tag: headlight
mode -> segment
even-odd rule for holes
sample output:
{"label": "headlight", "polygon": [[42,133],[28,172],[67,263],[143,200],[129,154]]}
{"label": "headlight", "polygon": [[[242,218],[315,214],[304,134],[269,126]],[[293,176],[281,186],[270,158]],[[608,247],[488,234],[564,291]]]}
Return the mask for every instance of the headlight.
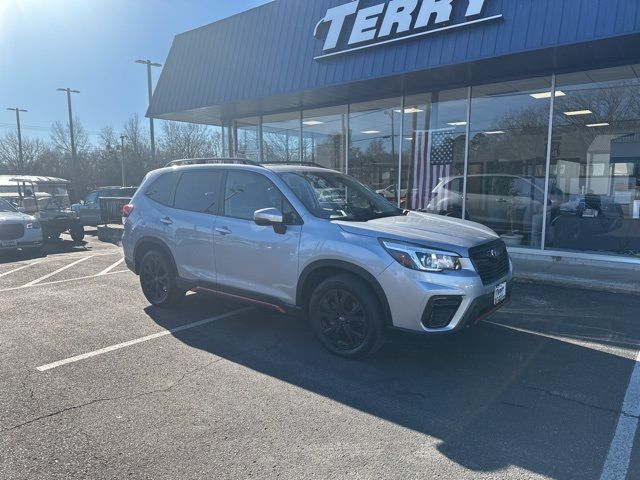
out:
{"label": "headlight", "polygon": [[26,229],[32,229],[36,230],[41,228],[39,222],[34,222],[26,224]]}
{"label": "headlight", "polygon": [[381,243],[390,255],[403,266],[414,270],[430,272],[442,272],[446,270],[461,270],[461,266],[460,257],[452,253],[428,249],[418,246],[390,240],[382,240]]}

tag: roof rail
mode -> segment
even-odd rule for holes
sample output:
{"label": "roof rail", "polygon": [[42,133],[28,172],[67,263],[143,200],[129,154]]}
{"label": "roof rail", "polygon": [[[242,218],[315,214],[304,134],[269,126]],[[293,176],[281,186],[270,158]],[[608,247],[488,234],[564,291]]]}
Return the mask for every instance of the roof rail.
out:
{"label": "roof rail", "polygon": [[175,160],[170,162],[165,166],[168,167],[195,165],[220,164],[236,164],[256,166],[261,166],[260,164],[254,161],[248,159],[230,158],[196,158],[194,159],[185,159]]}
{"label": "roof rail", "polygon": [[271,166],[286,165],[299,166],[314,167],[326,169],[329,167],[313,162],[307,162],[285,161],[280,162],[276,161],[271,161],[267,162],[263,162],[259,165],[266,166]]}

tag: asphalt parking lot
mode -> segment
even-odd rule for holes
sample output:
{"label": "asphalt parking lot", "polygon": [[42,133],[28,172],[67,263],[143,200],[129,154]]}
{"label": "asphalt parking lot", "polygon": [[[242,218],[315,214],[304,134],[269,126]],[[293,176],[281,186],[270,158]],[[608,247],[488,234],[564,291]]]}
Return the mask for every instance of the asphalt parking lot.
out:
{"label": "asphalt parking lot", "polygon": [[0,479],[39,478],[168,478],[264,478],[587,479],[640,478],[640,448],[632,443],[638,416],[633,388],[627,389],[640,347],[640,296],[628,296],[518,283],[510,305],[484,323],[457,336],[428,339],[395,335],[377,355],[360,362],[340,360],[325,352],[301,321],[201,295],[189,295],[181,309],[171,312],[152,309],[141,294],[136,277],[125,269],[120,249],[89,238],[85,246],[75,247],[64,240],[42,258],[0,256]]}

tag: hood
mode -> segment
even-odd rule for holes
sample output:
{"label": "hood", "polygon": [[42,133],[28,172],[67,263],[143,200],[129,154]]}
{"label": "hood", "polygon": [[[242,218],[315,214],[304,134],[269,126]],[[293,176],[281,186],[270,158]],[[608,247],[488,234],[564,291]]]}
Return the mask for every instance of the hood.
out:
{"label": "hood", "polygon": [[345,231],[353,234],[371,237],[384,238],[414,243],[425,246],[450,251],[466,257],[469,248],[496,240],[500,238],[497,234],[490,229],[480,224],[455,218],[417,212],[410,212],[407,216],[402,216],[383,218],[360,223],[339,221],[334,222]]}
{"label": "hood", "polygon": [[35,218],[20,212],[0,212],[0,222],[32,222],[37,220]]}

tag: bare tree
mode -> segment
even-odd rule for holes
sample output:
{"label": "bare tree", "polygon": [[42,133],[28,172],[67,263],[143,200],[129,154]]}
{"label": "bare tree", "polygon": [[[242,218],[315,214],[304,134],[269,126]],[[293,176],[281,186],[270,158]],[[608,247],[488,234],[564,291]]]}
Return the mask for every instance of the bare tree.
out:
{"label": "bare tree", "polygon": [[214,132],[210,126],[189,123],[173,122],[165,122],[162,126],[163,135],[159,143],[165,161],[169,160],[195,158],[210,157],[217,157],[221,155],[221,136],[219,132]]}
{"label": "bare tree", "polygon": [[9,132],[0,138],[0,169],[10,174],[28,174],[33,173],[37,168],[40,157],[46,149],[45,143],[38,139],[22,138],[22,146],[23,160],[20,164],[19,157],[19,146],[16,132]]}
{"label": "bare tree", "polygon": [[[70,129],[69,124],[57,121],[52,125],[50,137],[52,143],[52,147],[65,154],[71,155]],[[91,146],[88,135],[85,130],[79,118],[75,117],[74,120],[74,130],[76,150],[79,156],[89,151]]]}
{"label": "bare tree", "polygon": [[151,159],[150,140],[147,131],[142,125],[141,119],[138,114],[135,114],[128,119],[123,128],[122,135],[126,135],[124,150],[126,178],[128,183],[132,184],[138,184],[147,172],[158,167],[151,164]]}

